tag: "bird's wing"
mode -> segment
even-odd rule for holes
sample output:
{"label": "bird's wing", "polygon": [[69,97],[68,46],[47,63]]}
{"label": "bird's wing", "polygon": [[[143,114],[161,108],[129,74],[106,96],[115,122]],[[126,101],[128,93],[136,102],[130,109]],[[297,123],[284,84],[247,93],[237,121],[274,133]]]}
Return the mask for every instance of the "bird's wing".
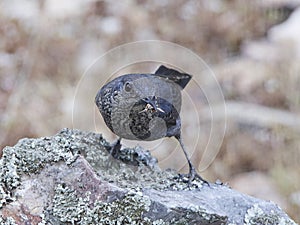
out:
{"label": "bird's wing", "polygon": [[183,89],[191,79],[192,77],[193,76],[185,73],[180,73],[179,71],[165,67],[166,66],[161,65],[155,72],[155,76],[156,74],[158,76],[174,82],[177,84]]}
{"label": "bird's wing", "polygon": [[168,124],[170,126],[176,125],[176,120],[179,116],[179,113],[173,104],[164,99],[160,98],[158,100],[158,117],[163,118],[167,125]]}

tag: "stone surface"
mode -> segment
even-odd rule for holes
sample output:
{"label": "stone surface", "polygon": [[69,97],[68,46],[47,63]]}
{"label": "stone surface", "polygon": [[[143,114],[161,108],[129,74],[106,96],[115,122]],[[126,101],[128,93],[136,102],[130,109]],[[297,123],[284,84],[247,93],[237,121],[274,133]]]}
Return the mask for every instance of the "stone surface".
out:
{"label": "stone surface", "polygon": [[124,149],[119,160],[113,159],[106,150],[110,144],[99,134],[84,132],[77,130],[64,129],[55,136],[36,139],[22,139],[13,147],[7,147],[3,149],[3,156],[0,160],[0,202],[1,206],[0,217],[0,224],[295,224],[278,206],[273,203],[251,197],[233,190],[225,185],[219,184],[202,185],[200,181],[195,180],[192,187],[188,187],[187,178],[170,170],[162,171],[157,167],[156,160],[151,157],[150,153],[138,147],[131,149]]}

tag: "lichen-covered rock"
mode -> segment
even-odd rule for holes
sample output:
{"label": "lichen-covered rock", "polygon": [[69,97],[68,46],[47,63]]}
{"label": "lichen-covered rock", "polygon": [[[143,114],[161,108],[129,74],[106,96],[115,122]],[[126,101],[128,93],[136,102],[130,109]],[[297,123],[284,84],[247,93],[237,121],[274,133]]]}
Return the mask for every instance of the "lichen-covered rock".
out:
{"label": "lichen-covered rock", "polygon": [[188,186],[187,178],[171,170],[162,171],[157,167],[156,160],[146,151],[139,147],[122,150],[118,160],[112,158],[106,149],[110,144],[103,139],[101,135],[77,130],[64,129],[53,137],[20,140],[14,147],[6,147],[3,151],[3,156],[0,160],[0,224],[142,224],[146,225],[173,224],[295,224],[279,207],[272,203],[241,194],[221,184],[203,185],[200,180],[195,180],[192,186]]}

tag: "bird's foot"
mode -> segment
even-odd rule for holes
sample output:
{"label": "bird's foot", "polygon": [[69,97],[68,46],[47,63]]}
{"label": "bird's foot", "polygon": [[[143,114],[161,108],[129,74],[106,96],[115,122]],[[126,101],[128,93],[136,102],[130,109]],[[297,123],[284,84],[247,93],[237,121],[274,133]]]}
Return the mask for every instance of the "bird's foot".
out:
{"label": "bird's foot", "polygon": [[193,186],[192,185],[192,183],[195,179],[199,179],[202,183],[209,185],[207,186],[210,186],[209,182],[202,178],[196,171],[194,167],[192,167],[191,166],[190,171],[188,175],[189,178],[188,183],[189,187]]}
{"label": "bird's foot", "polygon": [[112,144],[108,150],[111,156],[113,156],[113,158],[117,159],[119,155],[121,148],[121,138],[118,138],[118,140]]}
{"label": "bird's foot", "polygon": [[[120,144],[121,139],[119,137],[118,140],[112,144],[109,144],[105,145],[105,147],[109,154],[109,157],[113,157],[114,159],[118,159],[119,154],[121,149],[121,142]],[[107,160],[106,163],[106,169],[109,169],[111,166],[112,160]]]}

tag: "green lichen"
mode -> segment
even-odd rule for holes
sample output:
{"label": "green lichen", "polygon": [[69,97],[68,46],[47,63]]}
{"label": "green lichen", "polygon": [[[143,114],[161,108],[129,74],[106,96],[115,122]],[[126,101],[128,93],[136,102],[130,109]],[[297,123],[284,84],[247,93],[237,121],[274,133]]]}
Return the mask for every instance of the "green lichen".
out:
{"label": "green lichen", "polygon": [[151,203],[150,199],[146,196],[144,196],[140,190],[131,190],[123,197],[110,202],[97,201],[91,205],[90,200],[90,193],[86,193],[85,198],[78,197],[76,191],[67,186],[59,184],[56,188],[53,203],[53,215],[47,219],[50,221],[56,218],[60,223],[83,224],[81,225],[96,224],[105,224],[109,225],[122,224],[158,225],[166,225],[162,220],[151,221],[149,218],[143,217],[144,213],[149,211]]}
{"label": "green lichen", "polygon": [[293,221],[289,219],[284,218],[276,213],[276,214],[273,212],[266,213],[260,208],[258,204],[254,204],[251,208],[247,210],[244,221],[246,225],[291,225],[295,225],[297,224]]}
{"label": "green lichen", "polygon": [[53,201],[53,215],[57,217],[58,217],[61,222],[70,222],[73,224],[76,222],[80,221],[80,220],[85,213],[86,215],[87,206],[89,201],[89,197],[90,193],[86,193],[86,195],[84,198],[80,197],[77,196],[75,191],[65,185],[59,184],[55,189],[55,195]]}
{"label": "green lichen", "polygon": [[124,188],[134,188],[142,186],[162,190],[184,190],[194,188],[198,188],[202,186],[202,182],[195,179],[193,187],[188,187],[187,180],[185,177],[179,177],[177,173],[172,170],[161,172],[156,163],[156,159],[151,156],[149,152],[145,151],[140,147],[122,149],[120,153],[121,160],[117,160],[112,158],[107,150],[110,145],[100,134],[89,133],[76,130],[64,129],[59,133],[52,137],[33,139],[26,138],[21,140],[13,147],[7,147],[3,149],[3,156],[0,160],[0,208],[9,201],[13,201],[12,191],[20,185],[20,177],[24,174],[32,174],[37,173],[42,170],[45,166],[59,161],[63,161],[68,165],[72,164],[76,159],[79,154],[83,155],[96,172],[109,182],[113,182]]}
{"label": "green lichen", "polygon": [[[9,202],[15,200],[11,192],[20,185],[20,179],[23,174],[32,174],[37,173],[43,169],[47,165],[60,161],[64,161],[68,165],[75,161],[81,150],[88,149],[90,143],[87,143],[82,140],[83,133],[75,130],[63,129],[60,133],[53,137],[48,137],[36,139],[32,139],[26,138],[21,140],[13,147],[5,147],[3,150],[3,155],[0,161],[0,208]],[[91,140],[101,140],[101,135],[94,134],[93,138],[88,138]],[[89,132],[85,134],[88,136]],[[77,146],[79,142],[80,146]]]}
{"label": "green lichen", "polygon": [[6,189],[12,189],[17,187],[20,183],[20,177],[17,172],[18,167],[17,166],[18,161],[15,153],[14,153],[12,148],[4,148],[3,152],[3,156],[0,160],[0,166],[1,168],[0,173],[0,177],[3,190]]}
{"label": "green lichen", "polygon": [[[120,151],[120,155],[122,155],[122,161],[112,158],[107,152],[99,154],[99,150],[90,150],[85,154],[85,158],[94,169],[99,174],[108,182],[115,183],[119,186],[125,188],[136,188],[141,187],[159,190],[187,190],[198,189],[202,187],[202,181],[195,179],[190,187],[188,184],[188,178],[184,176],[179,176],[177,172],[173,170],[169,170],[161,171],[156,163],[156,159],[151,156],[150,153],[138,146],[131,148],[125,148]],[[138,166],[131,165],[130,160],[131,158],[134,164],[139,162]]]}
{"label": "green lichen", "polygon": [[[219,215],[210,214],[197,205],[189,208],[168,208],[169,212],[172,217],[166,220],[154,218],[155,217],[149,197],[143,195],[141,189],[155,189],[163,193],[164,190],[184,190],[198,189],[202,187],[201,180],[194,180],[192,186],[188,186],[188,179],[172,170],[162,171],[157,167],[155,159],[147,152],[146,153],[139,147],[121,150],[122,160],[113,159],[108,152],[110,145],[98,134],[91,133],[74,130],[64,129],[58,134],[50,138],[26,139],[21,140],[13,147],[6,147],[3,151],[3,156],[0,160],[0,208],[11,201],[15,201],[14,190],[19,186],[24,174],[32,175],[39,172],[46,166],[61,162],[71,167],[79,155],[83,155],[97,174],[103,179],[114,184],[122,190],[121,196],[115,196],[115,200],[91,200],[92,194],[88,192],[84,194],[69,184],[56,184],[52,201],[41,216],[42,221],[39,225],[52,224],[111,224],[172,225],[189,224],[194,222],[204,221],[200,224],[224,224],[227,218]],[[295,224],[271,213],[267,214],[254,207],[249,209],[244,220],[246,224]],[[0,215],[0,224],[13,224],[9,218],[2,219]]]}
{"label": "green lichen", "polygon": [[12,217],[8,217],[4,219],[0,214],[0,224],[3,225],[17,225],[17,224],[13,218]]}
{"label": "green lichen", "polygon": [[66,139],[59,136],[56,136],[52,138],[48,138],[30,139],[26,138],[21,140],[13,147],[7,147],[3,149],[3,156],[0,161],[0,168],[1,166],[0,174],[1,180],[5,183],[5,187],[9,189],[14,189],[19,185],[20,175],[23,173],[30,174],[39,172],[46,165],[50,163],[57,162],[61,160],[66,162],[67,164],[71,164],[76,158],[76,157],[71,150],[72,146],[69,140]]}

